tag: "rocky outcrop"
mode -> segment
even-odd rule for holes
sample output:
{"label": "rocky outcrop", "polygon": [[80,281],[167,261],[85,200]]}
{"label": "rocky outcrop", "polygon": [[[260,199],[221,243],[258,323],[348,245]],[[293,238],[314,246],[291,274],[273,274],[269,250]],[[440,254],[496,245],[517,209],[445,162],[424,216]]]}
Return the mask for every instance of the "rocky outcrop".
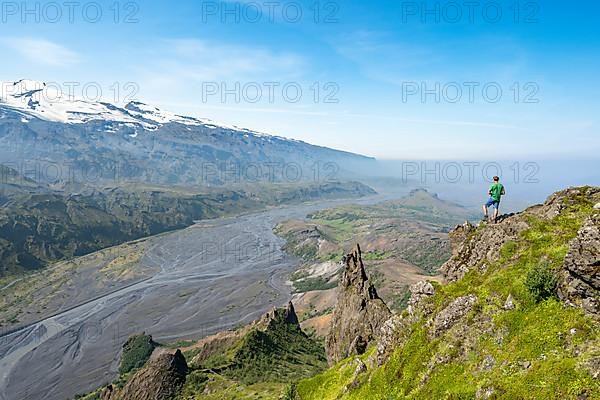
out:
{"label": "rocky outcrop", "polygon": [[596,212],[588,218],[578,232],[577,236],[570,244],[569,251],[565,259],[564,266],[559,275],[558,294],[563,301],[570,305],[580,307],[596,318],[600,320],[600,213]]}
{"label": "rocky outcrop", "polygon": [[431,283],[426,281],[420,281],[410,286],[411,297],[410,297],[407,308],[409,315],[413,316],[416,312],[416,310],[421,303],[422,303],[423,299],[433,296],[435,293],[435,289]]}
{"label": "rocky outcrop", "polygon": [[326,342],[327,353],[330,362],[337,362],[353,354],[363,354],[369,343],[375,339],[381,327],[390,317],[391,313],[388,307],[378,295],[375,288],[369,280],[366,273],[362,259],[360,247],[356,245],[355,249],[341,260],[345,263],[345,269],[339,284],[337,296],[337,303],[334,311],[331,330]]}
{"label": "rocky outcrop", "polygon": [[520,215],[513,215],[502,219],[499,223],[487,225],[484,229],[478,229],[468,222],[462,225],[457,226],[449,235],[450,240],[452,247],[452,256],[440,269],[447,281],[452,282],[461,279],[469,270],[476,268],[485,272],[488,263],[496,261],[500,256],[500,250],[504,244],[510,241],[517,240],[520,234],[529,227],[525,219]]}
{"label": "rocky outcrop", "polygon": [[120,389],[112,384],[104,388],[100,394],[100,400],[174,400],[185,382],[188,368],[185,358],[179,349],[174,352],[157,349],[143,368],[137,371],[127,382],[124,388]]}
{"label": "rocky outcrop", "polygon": [[468,295],[466,296],[460,297],[451,302],[446,308],[438,313],[434,319],[431,333],[433,337],[437,337],[453,326],[462,318],[467,315],[477,301],[477,297],[473,295]]}
{"label": "rocky outcrop", "polygon": [[299,327],[299,321],[292,302],[290,301],[286,307],[280,308],[275,308],[270,312],[266,314],[265,319],[267,322],[267,326],[271,327],[275,325],[283,323],[287,324],[298,325]]}
{"label": "rocky outcrop", "polygon": [[452,256],[440,269],[447,281],[451,282],[459,280],[470,270],[477,269],[482,272],[486,270],[489,264],[498,260],[500,256],[500,248],[509,241],[518,241],[522,232],[529,228],[528,216],[549,220],[561,214],[561,212],[569,207],[577,207],[580,201],[600,201],[600,187],[582,187],[580,188],[570,188],[553,194],[542,204],[531,207],[521,213],[505,215],[500,218],[496,224],[487,224],[483,227],[476,227],[468,222],[458,226],[448,234],[452,248]]}
{"label": "rocky outcrop", "polygon": [[575,205],[583,199],[590,201],[596,201],[600,200],[600,187],[576,187],[563,190],[550,195],[542,205],[534,206],[525,211],[535,214],[540,217],[547,219],[551,219],[562,213],[567,207]]}
{"label": "rocky outcrop", "polygon": [[174,353],[163,352],[152,356],[148,363],[130,379],[120,395],[114,400],[167,400],[174,399],[185,382],[188,367],[185,358],[179,349]]}

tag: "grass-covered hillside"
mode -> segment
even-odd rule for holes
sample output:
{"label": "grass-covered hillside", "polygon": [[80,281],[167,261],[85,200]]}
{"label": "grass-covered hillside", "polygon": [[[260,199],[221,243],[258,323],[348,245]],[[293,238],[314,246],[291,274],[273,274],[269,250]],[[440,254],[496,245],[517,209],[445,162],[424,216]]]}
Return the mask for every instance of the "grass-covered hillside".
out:
{"label": "grass-covered hillside", "polygon": [[325,351],[322,343],[302,331],[291,302],[287,308],[275,309],[250,326],[224,336],[217,336],[204,340],[184,353],[190,360],[192,370],[180,395],[181,400],[211,399],[218,400],[233,399],[277,398],[285,393],[290,383],[323,371],[327,366]]}
{"label": "grass-covered hillside", "polygon": [[[151,337],[144,334],[133,336],[124,344],[119,368],[120,376],[111,384],[79,398],[87,400],[130,400],[128,392],[150,399],[175,399],[173,396],[162,397],[156,393],[147,393],[147,382],[139,378],[146,376],[165,376],[170,371],[158,367],[149,360],[156,359],[162,354],[171,354],[179,347],[187,363],[185,382],[177,390],[177,400],[222,400],[283,398],[288,393],[294,393],[295,387],[292,383],[319,373],[327,369],[327,361],[323,343],[304,333],[300,327],[292,303],[286,307],[275,309],[251,324],[232,331],[227,331],[196,341],[159,345],[153,342]],[[177,382],[170,382],[166,379],[163,386],[172,388]]]}
{"label": "grass-covered hillside", "polygon": [[[446,285],[433,283],[434,293],[415,292],[408,311],[389,320],[377,344],[361,356],[346,359],[322,374],[298,382],[298,398],[305,400],[352,399],[600,399],[600,325],[590,312],[600,299],[597,285],[599,272],[598,235],[598,221],[600,194],[599,188],[581,188],[558,193],[541,206],[532,207],[523,213],[508,217],[496,225],[466,226],[457,231],[454,256],[443,268],[451,283]],[[580,253],[585,260],[589,276],[567,277],[566,267]],[[359,357],[368,367],[364,370],[357,369]],[[587,314],[577,306],[588,303]],[[587,238],[585,242],[574,240],[582,235]],[[593,289],[579,290],[584,283]],[[576,299],[580,293],[589,298]]]}

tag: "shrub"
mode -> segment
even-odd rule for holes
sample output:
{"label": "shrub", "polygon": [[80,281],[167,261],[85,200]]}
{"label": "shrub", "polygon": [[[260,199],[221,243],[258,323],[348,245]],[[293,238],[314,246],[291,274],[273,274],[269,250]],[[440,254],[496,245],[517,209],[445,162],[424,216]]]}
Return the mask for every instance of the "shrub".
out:
{"label": "shrub", "polygon": [[555,271],[549,264],[541,263],[543,264],[538,264],[531,268],[525,280],[525,286],[535,302],[538,303],[548,298],[556,296],[557,280],[557,276]]}
{"label": "shrub", "polygon": [[394,294],[391,298],[391,308],[395,311],[402,311],[407,308],[409,301],[411,297],[411,293],[408,286],[404,286],[398,293],[399,294]]}
{"label": "shrub", "polygon": [[125,374],[144,365],[151,355],[156,345],[151,336],[143,334],[139,335],[131,336],[123,346],[123,352],[121,357],[121,361],[119,369],[119,374]]}

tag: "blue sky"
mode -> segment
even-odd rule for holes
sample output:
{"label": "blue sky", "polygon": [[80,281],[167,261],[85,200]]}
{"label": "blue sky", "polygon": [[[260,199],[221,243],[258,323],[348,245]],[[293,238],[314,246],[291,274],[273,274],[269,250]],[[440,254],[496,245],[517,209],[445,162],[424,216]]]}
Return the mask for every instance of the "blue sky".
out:
{"label": "blue sky", "polygon": [[[104,100],[124,102],[134,82],[136,99],[182,114],[191,115],[387,159],[497,159],[594,158],[600,153],[599,108],[600,34],[597,24],[598,2],[545,2],[481,1],[471,7],[464,2],[331,1],[233,2],[168,1],[114,2],[80,2],[70,9],[59,1],[58,8],[46,2],[26,2],[28,14],[21,3],[2,3],[2,22],[0,26],[1,81],[25,78],[59,83],[80,82],[74,94],[82,95],[81,86],[94,81],[103,89]],[[431,91],[423,99],[422,89]],[[231,92],[222,98],[224,87]],[[96,15],[98,4],[103,16]],[[120,89],[115,97],[115,82]]]}

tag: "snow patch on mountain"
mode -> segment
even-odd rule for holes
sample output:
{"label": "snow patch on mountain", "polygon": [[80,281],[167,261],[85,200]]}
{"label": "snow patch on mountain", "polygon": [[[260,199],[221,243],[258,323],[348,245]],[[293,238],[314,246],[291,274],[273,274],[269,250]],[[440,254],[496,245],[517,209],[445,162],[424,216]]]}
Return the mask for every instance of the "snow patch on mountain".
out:
{"label": "snow patch on mountain", "polygon": [[[72,124],[82,124],[92,121],[104,121],[117,123],[132,127],[140,127],[146,130],[153,131],[157,130],[160,126],[173,123],[184,125],[189,127],[200,126],[210,129],[227,129],[258,137],[262,137],[269,140],[275,136],[244,129],[231,125],[216,123],[208,119],[202,119],[178,115],[138,101],[133,101],[122,107],[110,103],[89,101],[64,94],[54,85],[32,80],[21,80],[14,82],[0,82],[0,112],[3,109],[18,113],[25,119],[29,120],[33,117],[49,121]],[[113,128],[107,127],[108,132],[115,132]],[[279,138],[283,140],[290,140],[283,138]]]}
{"label": "snow patch on mountain", "polygon": [[173,113],[161,110],[153,106],[137,101],[132,101],[125,106],[125,108],[130,114],[139,119],[144,119],[158,124],[177,123],[188,125],[204,125],[203,121],[195,118],[177,115]]}
{"label": "snow patch on mountain", "polygon": [[0,96],[0,107],[5,107],[27,115],[50,121],[73,124],[80,124],[95,120],[104,120],[118,122],[141,123],[124,110],[106,103],[87,101],[68,96],[53,86],[49,86],[42,82],[27,80],[22,80],[15,82],[0,82],[1,87]]}

